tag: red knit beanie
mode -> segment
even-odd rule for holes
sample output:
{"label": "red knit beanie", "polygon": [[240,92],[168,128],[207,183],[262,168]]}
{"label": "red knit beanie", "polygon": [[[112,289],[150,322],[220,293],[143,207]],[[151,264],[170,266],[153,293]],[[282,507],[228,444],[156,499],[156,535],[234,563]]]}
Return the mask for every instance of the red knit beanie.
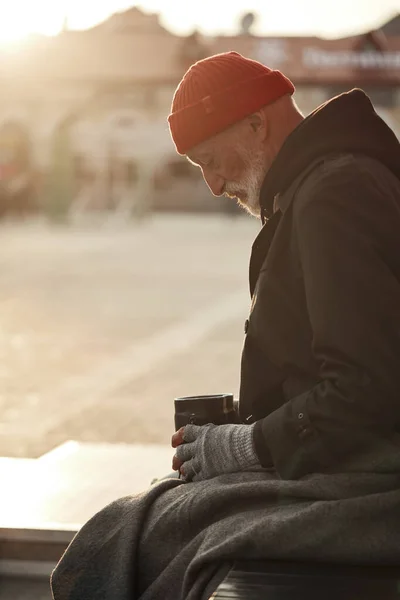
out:
{"label": "red knit beanie", "polygon": [[174,95],[171,112],[168,119],[171,134],[178,153],[185,154],[193,147],[205,140],[283,96],[294,92],[294,87],[291,81],[279,71],[270,69],[259,62],[244,57],[236,52],[228,52],[209,57],[199,61],[191,66],[182,79]]}

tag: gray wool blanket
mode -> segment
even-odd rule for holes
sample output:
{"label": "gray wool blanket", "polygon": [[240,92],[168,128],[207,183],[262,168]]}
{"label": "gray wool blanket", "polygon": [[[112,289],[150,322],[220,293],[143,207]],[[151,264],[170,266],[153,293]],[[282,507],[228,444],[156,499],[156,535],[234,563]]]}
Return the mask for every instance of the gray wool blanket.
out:
{"label": "gray wool blanket", "polygon": [[208,481],[186,484],[176,479],[161,480],[140,495],[126,497],[114,502],[95,515],[78,533],[52,575],[52,588],[55,600],[201,600],[210,581],[220,566],[235,559],[288,559],[364,565],[400,565],[400,470],[390,473],[351,472],[330,474],[314,474],[295,481],[281,480],[273,471],[261,470],[223,475]]}

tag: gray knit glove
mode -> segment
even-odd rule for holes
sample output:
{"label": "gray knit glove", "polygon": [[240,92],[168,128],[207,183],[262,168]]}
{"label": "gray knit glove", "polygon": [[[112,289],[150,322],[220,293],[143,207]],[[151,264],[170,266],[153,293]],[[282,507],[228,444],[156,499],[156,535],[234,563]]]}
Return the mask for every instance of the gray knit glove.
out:
{"label": "gray knit glove", "polygon": [[247,470],[260,464],[254,448],[253,437],[254,425],[238,425],[234,424],[218,425],[209,424],[202,426],[190,425],[183,427],[183,443],[177,446],[176,453],[177,463],[181,464],[180,469],[185,481],[199,481],[211,478],[220,474]]}

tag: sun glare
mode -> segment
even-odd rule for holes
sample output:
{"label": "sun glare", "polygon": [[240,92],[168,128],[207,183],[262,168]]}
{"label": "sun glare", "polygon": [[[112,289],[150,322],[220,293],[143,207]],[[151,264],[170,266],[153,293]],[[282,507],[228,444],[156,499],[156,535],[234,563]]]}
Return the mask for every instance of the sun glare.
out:
{"label": "sun glare", "polygon": [[[0,47],[8,48],[18,47],[30,34],[56,35],[61,29],[68,12],[68,26],[73,29],[85,29],[107,18],[113,12],[125,10],[133,5],[138,5],[147,12],[161,12],[162,23],[176,33],[185,34],[191,31],[195,25],[203,32],[237,31],[239,17],[243,14],[246,4],[243,0],[230,0],[230,10],[226,11],[226,3],[217,3],[213,0],[205,0],[195,3],[190,0],[129,0],[100,0],[93,2],[78,0],[14,0],[10,3],[0,0]],[[321,35],[337,35],[339,30],[343,32],[344,27],[358,29],[372,26],[380,17],[383,6],[388,11],[398,5],[398,0],[381,0],[377,2],[362,0],[353,0],[345,20],[343,10],[348,0],[328,0],[322,3],[318,0],[283,0],[271,9],[265,8],[265,0],[251,0],[252,10],[259,14],[259,32],[264,31],[278,35],[290,34],[297,35],[314,33]]]}
{"label": "sun glare", "polygon": [[16,27],[15,29],[7,29],[0,26],[0,45],[5,46],[12,45],[16,45],[24,40],[31,32],[23,28]]}
{"label": "sun glare", "polygon": [[17,2],[13,5],[7,5],[7,8],[0,7],[0,44],[3,46],[9,46],[17,45],[31,34],[40,33],[46,35],[51,35],[57,33],[60,29],[61,23],[54,13],[38,9],[35,12],[32,5],[22,4]]}

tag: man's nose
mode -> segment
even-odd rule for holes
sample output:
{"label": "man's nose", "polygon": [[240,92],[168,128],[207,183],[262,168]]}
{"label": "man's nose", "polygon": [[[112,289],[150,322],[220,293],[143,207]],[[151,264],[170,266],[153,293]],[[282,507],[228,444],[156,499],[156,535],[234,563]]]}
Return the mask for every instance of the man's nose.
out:
{"label": "man's nose", "polygon": [[212,173],[205,173],[203,169],[203,177],[207,185],[211,191],[214,196],[220,196],[224,193],[225,179],[219,175]]}

